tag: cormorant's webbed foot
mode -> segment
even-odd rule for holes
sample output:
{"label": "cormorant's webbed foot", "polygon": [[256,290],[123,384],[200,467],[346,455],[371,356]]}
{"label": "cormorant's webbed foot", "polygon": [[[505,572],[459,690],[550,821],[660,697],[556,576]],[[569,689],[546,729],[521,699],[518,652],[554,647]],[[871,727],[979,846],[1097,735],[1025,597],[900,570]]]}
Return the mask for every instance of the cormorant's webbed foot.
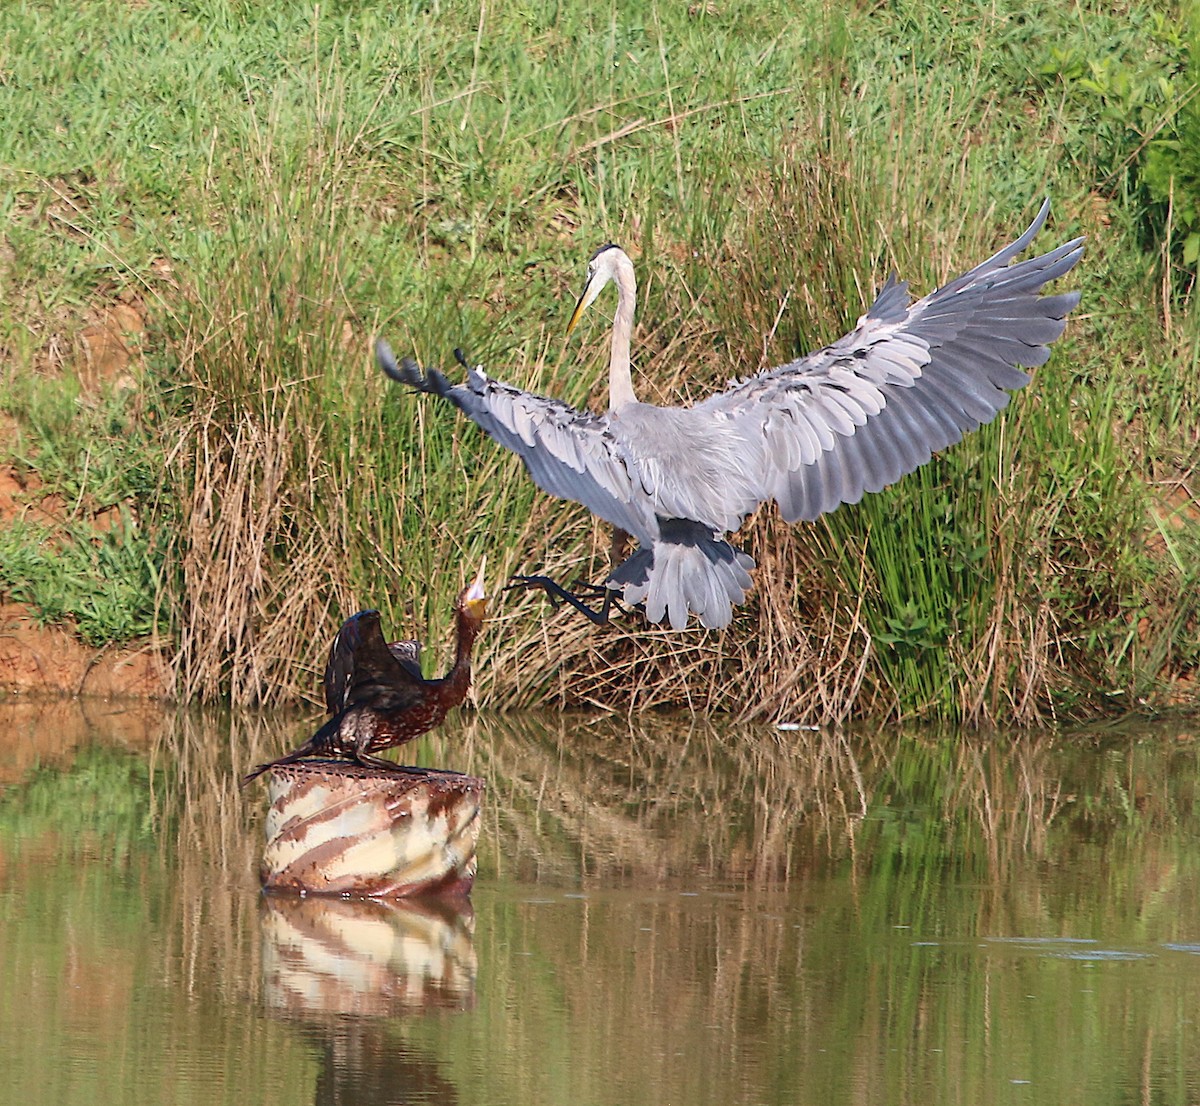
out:
{"label": "cormorant's webbed foot", "polygon": [[287,765],[301,763],[335,768],[339,765],[356,764],[365,768],[403,774],[422,774],[424,769],[403,765],[362,752],[351,752],[341,755],[320,754],[310,748],[304,748],[271,761],[261,764],[241,779],[241,786],[245,786],[271,769]]}
{"label": "cormorant's webbed foot", "polygon": [[[505,590],[519,589],[539,589],[545,591],[552,606],[556,608],[562,603],[566,603],[585,616],[596,625],[606,625],[610,620],[612,609],[622,610],[617,592],[601,585],[577,583],[578,592],[573,593],[548,577],[539,575],[514,575]],[[600,609],[594,610],[584,602],[584,598],[601,601]]]}
{"label": "cormorant's webbed foot", "polygon": [[308,744],[290,753],[270,761],[260,764],[242,778],[240,786],[244,787],[268,771],[276,767],[295,763],[313,755],[313,751]]}
{"label": "cormorant's webbed foot", "polygon": [[409,774],[423,774],[425,770],[417,767],[404,765],[363,752],[359,751],[352,754],[352,762],[362,767],[394,773]]}
{"label": "cormorant's webbed foot", "polygon": [[258,765],[250,772],[243,776],[240,782],[240,787],[244,787],[275,766],[275,762],[269,762]]}

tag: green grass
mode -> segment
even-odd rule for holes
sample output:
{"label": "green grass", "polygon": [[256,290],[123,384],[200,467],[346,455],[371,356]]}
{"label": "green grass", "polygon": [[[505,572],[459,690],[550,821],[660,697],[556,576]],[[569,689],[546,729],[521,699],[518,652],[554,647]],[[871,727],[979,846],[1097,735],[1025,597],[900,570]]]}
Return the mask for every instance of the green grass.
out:
{"label": "green grass", "polygon": [[[370,363],[372,337],[444,366],[457,345],[502,378],[579,403],[601,401],[604,327],[594,322],[567,345],[561,336],[586,257],[599,241],[618,240],[635,252],[641,288],[635,357],[642,396],[670,402],[824,344],[848,328],[892,267],[921,294],[1012,238],[1048,193],[1056,206],[1042,245],[1089,233],[1088,256],[1068,281],[1085,292],[1065,342],[999,421],[894,488],[812,526],[785,528],[765,510],[742,535],[761,565],[751,600],[725,635],[649,631],[634,621],[598,634],[528,596],[507,594],[482,645],[478,693],[496,706],[558,701],[620,707],[678,705],[810,718],[862,713],[1020,722],[1162,703],[1195,669],[1197,545],[1186,487],[1197,457],[1197,341],[1187,266],[1188,208],[1160,204],[1167,125],[1186,130],[1191,37],[1174,5],[893,4],[857,11],[826,3],[572,6],[534,0],[522,6],[275,3],[9,4],[0,13],[0,213],[0,403],[20,429],[13,455],[67,502],[134,504],[112,564],[65,559],[56,605],[54,567],[28,558],[0,586],[52,617],[79,613],[64,597],[89,576],[110,582],[93,637],[157,629],[171,643],[180,696],[270,702],[311,692],[333,630],[351,610],[377,605],[397,634],[424,636],[437,668],[452,597],[486,552],[493,582],[516,570],[597,577],[607,538],[583,511],[536,493],[517,462],[438,406],[386,384]],[[71,387],[85,325],[118,299],[148,319],[135,391],[81,397]],[[28,535],[14,530],[3,547],[29,550]],[[68,543],[92,556],[86,534]]]}
{"label": "green grass", "polygon": [[0,411],[19,427],[4,457],[27,486],[15,515],[0,531],[0,589],[11,600],[27,605],[43,625],[70,620],[84,640],[95,646],[149,637],[165,627],[158,610],[165,551],[161,535],[169,526],[172,509],[158,500],[162,459],[160,446],[149,437],[148,419],[119,391],[100,398],[82,396],[77,380],[33,374],[13,377],[0,400]]}
{"label": "green grass", "polygon": [[121,643],[153,635],[158,628],[155,602],[161,568],[161,553],[149,547],[126,515],[117,529],[100,534],[85,525],[55,528],[17,523],[0,532],[0,585],[12,600],[28,605],[44,625],[72,619],[81,638],[96,647],[112,642]]}

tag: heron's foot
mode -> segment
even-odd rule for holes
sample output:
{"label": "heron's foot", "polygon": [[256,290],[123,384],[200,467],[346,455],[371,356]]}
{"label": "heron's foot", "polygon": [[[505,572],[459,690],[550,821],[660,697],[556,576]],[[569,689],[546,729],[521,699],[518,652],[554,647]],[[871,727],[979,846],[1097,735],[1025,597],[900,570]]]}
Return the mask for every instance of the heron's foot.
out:
{"label": "heron's foot", "polygon": [[582,579],[578,579],[573,582],[571,592],[576,598],[602,601],[607,598],[611,604],[621,610],[621,603],[618,592],[601,584],[596,584]]}
{"label": "heron's foot", "polygon": [[[572,592],[548,577],[539,575],[516,575],[511,578],[505,590],[523,589],[528,590],[537,589],[544,590],[554,610],[564,602],[584,615],[596,625],[606,625],[610,620],[612,608],[621,609],[618,593],[602,585],[587,584],[576,584],[578,592]],[[585,599],[601,601],[600,609],[594,610],[584,603]]]}

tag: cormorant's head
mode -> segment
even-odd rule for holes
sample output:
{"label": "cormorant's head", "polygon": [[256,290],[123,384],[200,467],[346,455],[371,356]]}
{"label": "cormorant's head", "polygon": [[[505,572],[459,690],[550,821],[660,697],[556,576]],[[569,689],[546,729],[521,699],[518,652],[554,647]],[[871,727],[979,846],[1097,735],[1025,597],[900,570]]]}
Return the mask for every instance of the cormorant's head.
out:
{"label": "cormorant's head", "polygon": [[486,617],[488,599],[485,590],[484,578],[486,566],[486,555],[482,561],[476,577],[472,584],[462,593],[460,604],[462,611],[474,620],[481,621]]}

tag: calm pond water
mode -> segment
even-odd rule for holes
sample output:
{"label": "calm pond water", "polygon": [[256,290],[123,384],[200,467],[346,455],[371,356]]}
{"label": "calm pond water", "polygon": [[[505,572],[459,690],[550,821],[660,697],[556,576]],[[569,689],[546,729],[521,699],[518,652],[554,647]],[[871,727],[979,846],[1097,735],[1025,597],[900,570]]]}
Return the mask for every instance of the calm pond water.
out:
{"label": "calm pond water", "polygon": [[412,761],[469,771],[488,780],[480,872],[470,908],[266,899],[255,882],[266,795],[259,785],[240,793],[235,776],[310,732],[305,718],[162,715],[145,706],[0,702],[0,1102],[30,1104],[340,1103],[591,1104],[1027,1104],[1200,1104],[1200,741],[1179,726],[988,739],[893,729],[844,736],[670,719],[468,717],[410,748]]}

